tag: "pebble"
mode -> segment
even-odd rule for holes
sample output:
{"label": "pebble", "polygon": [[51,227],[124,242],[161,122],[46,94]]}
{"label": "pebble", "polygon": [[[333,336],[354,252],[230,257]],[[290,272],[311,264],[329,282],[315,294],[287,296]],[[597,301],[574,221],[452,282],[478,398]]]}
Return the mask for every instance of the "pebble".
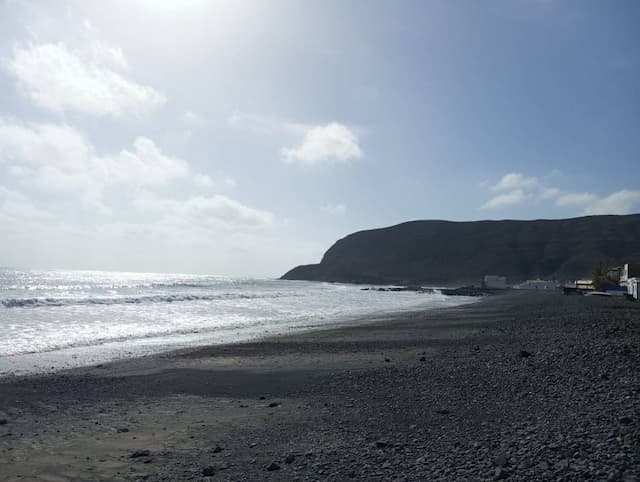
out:
{"label": "pebble", "polygon": [[494,475],[494,479],[499,480],[500,480],[504,479],[508,477],[508,474],[506,470],[502,467],[497,467],[495,470]]}
{"label": "pebble", "polygon": [[494,463],[495,466],[503,467],[507,465],[507,459],[505,456],[501,455],[500,455],[495,458]]}
{"label": "pebble", "polygon": [[147,457],[150,456],[150,451],[148,450],[136,450],[128,457],[133,458]]}

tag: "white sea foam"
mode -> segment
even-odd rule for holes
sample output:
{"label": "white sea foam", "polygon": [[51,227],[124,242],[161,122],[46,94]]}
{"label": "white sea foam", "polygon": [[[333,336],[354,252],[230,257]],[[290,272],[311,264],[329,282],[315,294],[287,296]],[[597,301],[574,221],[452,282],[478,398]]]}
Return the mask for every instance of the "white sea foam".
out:
{"label": "white sea foam", "polygon": [[372,290],[362,290],[360,286],[296,281],[233,279],[217,276],[123,273],[87,271],[26,271],[0,269],[0,375],[11,373],[25,373],[85,364],[164,351],[175,348],[245,340],[348,321],[371,315],[448,306],[471,302],[469,298],[410,292],[383,292]]}

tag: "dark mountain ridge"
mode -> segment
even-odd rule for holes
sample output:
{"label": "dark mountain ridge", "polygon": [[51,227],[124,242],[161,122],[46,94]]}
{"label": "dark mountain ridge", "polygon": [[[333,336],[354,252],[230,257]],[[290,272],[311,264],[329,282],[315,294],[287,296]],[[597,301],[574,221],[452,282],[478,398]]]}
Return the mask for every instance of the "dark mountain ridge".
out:
{"label": "dark mountain ridge", "polygon": [[458,222],[435,220],[412,221],[389,227],[356,232],[337,241],[325,254],[319,264],[297,266],[285,274],[282,279],[361,283],[396,284],[434,284],[449,285],[478,283],[485,274],[505,275],[512,283],[534,278],[569,280],[585,277],[590,278],[596,264],[602,260],[616,265],[628,262],[640,262],[640,214],[591,216],[554,220],[513,220]]}

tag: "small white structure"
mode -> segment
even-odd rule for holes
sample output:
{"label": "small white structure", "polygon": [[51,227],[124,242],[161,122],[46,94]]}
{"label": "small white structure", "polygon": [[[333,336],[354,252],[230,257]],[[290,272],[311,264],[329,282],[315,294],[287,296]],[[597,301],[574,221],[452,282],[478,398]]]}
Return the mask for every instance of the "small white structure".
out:
{"label": "small white structure", "polygon": [[483,287],[490,289],[505,289],[508,287],[507,280],[505,276],[490,275],[485,275],[483,282]]}
{"label": "small white structure", "polygon": [[619,282],[622,286],[628,281],[634,278],[640,278],[640,264],[633,264],[627,263],[622,266]]}
{"label": "small white structure", "polygon": [[640,278],[633,277],[635,278],[630,278],[626,280],[627,292],[628,294],[634,298],[634,299],[639,300],[639,292]]}
{"label": "small white structure", "polygon": [[517,289],[540,290],[552,290],[558,288],[559,284],[555,281],[537,279],[533,280],[528,280],[514,287]]}
{"label": "small white structure", "polygon": [[592,280],[576,280],[574,284],[576,289],[583,290],[593,290],[595,289]]}

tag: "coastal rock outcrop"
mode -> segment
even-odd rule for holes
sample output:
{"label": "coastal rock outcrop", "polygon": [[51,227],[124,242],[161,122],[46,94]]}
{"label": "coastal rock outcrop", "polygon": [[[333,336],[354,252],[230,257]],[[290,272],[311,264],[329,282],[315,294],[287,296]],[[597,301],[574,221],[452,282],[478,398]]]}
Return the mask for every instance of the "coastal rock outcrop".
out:
{"label": "coastal rock outcrop", "polygon": [[292,280],[393,284],[427,284],[458,285],[478,282],[486,274],[506,275],[511,283],[534,278],[566,280],[590,276],[596,264],[601,261],[616,264],[640,261],[640,214],[629,215],[589,216],[569,219],[520,221],[514,220],[461,222],[441,221],[414,221],[384,228],[355,232],[336,242],[325,254],[319,264],[303,265],[290,270],[281,278]]}

